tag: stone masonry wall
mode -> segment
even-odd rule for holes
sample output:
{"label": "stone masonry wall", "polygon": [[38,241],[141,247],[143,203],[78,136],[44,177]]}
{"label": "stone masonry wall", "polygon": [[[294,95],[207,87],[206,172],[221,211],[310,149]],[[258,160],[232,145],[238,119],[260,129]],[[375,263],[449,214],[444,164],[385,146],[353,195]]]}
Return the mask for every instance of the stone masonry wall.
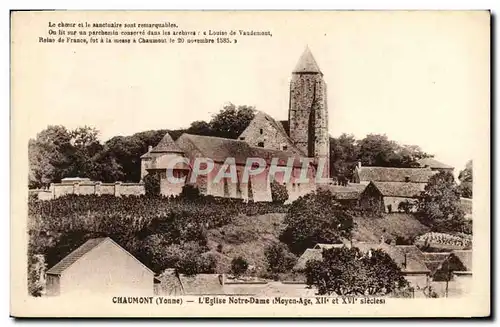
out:
{"label": "stone masonry wall", "polygon": [[30,194],[35,194],[39,200],[48,200],[71,194],[82,195],[103,195],[105,194],[119,196],[128,196],[130,195],[137,196],[145,194],[145,188],[143,183],[123,183],[119,182],[113,183],[89,182],[82,183],[75,183],[71,184],[65,183],[53,183],[48,190],[30,190]]}

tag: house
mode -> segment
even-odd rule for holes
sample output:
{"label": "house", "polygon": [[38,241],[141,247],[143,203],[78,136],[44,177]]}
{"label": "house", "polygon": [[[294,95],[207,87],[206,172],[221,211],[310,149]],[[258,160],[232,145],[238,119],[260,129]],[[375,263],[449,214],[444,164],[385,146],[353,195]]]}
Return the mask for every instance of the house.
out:
{"label": "house", "polygon": [[431,276],[432,280],[431,287],[440,297],[450,297],[463,296],[471,291],[472,281],[472,250],[455,250],[447,253],[425,253],[426,264],[431,271]]}
{"label": "house", "polygon": [[65,257],[46,272],[46,289],[47,295],[88,294],[114,294],[152,295],[154,291],[154,273],[138,260],[109,237],[90,239]]}
{"label": "house", "polygon": [[360,197],[360,203],[363,203],[365,206],[373,208],[383,208],[386,213],[399,212],[412,212],[416,211],[416,204],[422,192],[424,191],[426,184],[422,183],[402,182],[370,182],[370,183]]}
{"label": "house", "polygon": [[[241,183],[239,177],[248,158],[264,158],[269,165],[273,158],[278,158],[281,168],[286,167],[287,159],[292,159],[294,162],[291,181],[286,181],[290,202],[300,196],[315,190],[315,180],[316,174],[324,178],[329,178],[329,153],[328,113],[326,84],[321,71],[310,50],[306,48],[292,72],[289,93],[288,121],[278,121],[263,112],[258,111],[255,116],[237,140],[196,135],[183,134],[175,141],[167,134],[155,148],[149,148],[148,152],[141,156],[141,177],[143,178],[149,173],[159,173],[161,177],[161,195],[178,195],[182,189],[183,183],[169,184],[167,175],[189,181],[194,168],[192,164],[195,158],[203,157],[214,160],[216,166],[211,175],[197,179],[193,182],[203,194],[224,197],[238,198],[257,201],[271,201],[268,170],[259,177],[253,175],[247,186]],[[228,158],[235,158],[238,166],[238,182],[229,184],[226,179],[212,183],[214,178]],[[311,160],[305,170],[310,183],[294,182],[300,177],[298,162],[303,157]],[[191,164],[182,163],[172,168],[167,163],[173,160],[182,161],[185,157]],[[284,183],[283,178],[277,177],[278,182]]]}
{"label": "house", "polygon": [[453,173],[454,167],[450,166],[438,161],[433,158],[424,158],[417,160],[417,162],[422,168],[429,168],[434,171],[447,171],[451,173]]}

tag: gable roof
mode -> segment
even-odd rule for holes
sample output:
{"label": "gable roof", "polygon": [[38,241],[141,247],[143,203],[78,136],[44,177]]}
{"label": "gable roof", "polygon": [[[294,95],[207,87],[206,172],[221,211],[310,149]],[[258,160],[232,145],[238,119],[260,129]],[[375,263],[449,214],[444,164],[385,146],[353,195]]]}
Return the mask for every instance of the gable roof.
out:
{"label": "gable roof", "polygon": [[219,279],[220,274],[198,274],[191,276],[179,275],[179,279],[183,289],[186,295],[224,295],[225,293],[222,285]]}
{"label": "gable roof", "polygon": [[439,270],[444,262],[451,254],[452,253],[446,252],[442,253],[423,253],[424,258],[424,262],[429,270],[431,271],[431,275],[435,274],[437,270]]}
{"label": "gable roof", "polygon": [[461,261],[463,265],[467,270],[468,271],[472,271],[472,250],[456,250],[452,251],[453,256],[454,255]]}
{"label": "gable roof", "polygon": [[46,274],[55,275],[60,275],[72,265],[87,254],[99,246],[107,241],[109,241],[120,249],[125,252],[133,258],[145,268],[152,273],[152,271],[136,258],[127,251],[120,246],[109,237],[104,237],[100,238],[95,238],[87,240],[87,241],[75,250],[69,254],[60,261],[46,272]]}
{"label": "gable roof", "polygon": [[335,199],[340,200],[354,200],[358,199],[367,186],[367,185],[363,184],[351,183],[346,186],[336,185],[321,185],[317,187],[329,190],[333,195]]}
{"label": "gable roof", "polygon": [[[246,164],[247,158],[261,158],[267,161],[265,163],[270,163],[273,158],[278,158],[278,165],[286,165],[289,158],[294,157],[294,167],[301,167],[302,164],[299,157],[287,152],[256,147],[252,147],[247,143],[243,141],[218,137],[195,135],[184,133],[179,139],[188,141],[199,151],[201,155],[220,163],[225,161],[229,157],[235,158],[236,163],[242,165]],[[185,149],[186,153],[190,151],[189,149]]]}
{"label": "gable roof", "polygon": [[430,177],[437,173],[429,168],[402,168],[384,167],[364,166],[362,167],[356,167],[356,172],[358,176],[360,181],[364,181],[393,182],[406,182],[406,178],[409,177],[409,182],[420,183],[427,183]]}
{"label": "gable roof", "polygon": [[423,158],[416,161],[419,163],[421,167],[428,167],[432,169],[452,169],[455,167],[450,166],[438,161],[433,158]]}
{"label": "gable roof", "polygon": [[317,73],[322,74],[322,73],[311,52],[309,48],[310,47],[306,47],[292,73]]}
{"label": "gable roof", "polygon": [[293,269],[296,270],[304,270],[306,267],[307,262],[311,260],[322,260],[322,249],[311,249],[309,248],[305,250],[305,251],[298,259]]}
{"label": "gable roof", "polygon": [[422,183],[400,182],[371,182],[380,192],[383,196],[396,197],[416,198],[420,196],[421,192],[424,191],[426,184]]}
{"label": "gable roof", "polygon": [[170,152],[183,153],[183,152],[173,140],[169,133],[166,133],[164,136],[156,146],[152,149],[151,153],[163,153]]}

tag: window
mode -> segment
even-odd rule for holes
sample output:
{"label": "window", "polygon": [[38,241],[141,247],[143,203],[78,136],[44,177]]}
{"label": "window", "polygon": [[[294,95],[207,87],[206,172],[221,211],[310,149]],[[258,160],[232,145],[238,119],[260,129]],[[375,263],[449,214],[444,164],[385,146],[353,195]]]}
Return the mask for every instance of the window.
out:
{"label": "window", "polygon": [[260,129],[260,134],[263,134],[263,129]]}
{"label": "window", "polygon": [[410,177],[408,176],[405,177],[405,182],[410,182]]}
{"label": "window", "polygon": [[286,151],[288,150],[288,146],[285,144],[281,144],[281,150]]}
{"label": "window", "polygon": [[240,140],[245,140],[245,137],[240,137]]}
{"label": "window", "polygon": [[258,146],[260,147],[264,147],[264,142],[258,142]]}

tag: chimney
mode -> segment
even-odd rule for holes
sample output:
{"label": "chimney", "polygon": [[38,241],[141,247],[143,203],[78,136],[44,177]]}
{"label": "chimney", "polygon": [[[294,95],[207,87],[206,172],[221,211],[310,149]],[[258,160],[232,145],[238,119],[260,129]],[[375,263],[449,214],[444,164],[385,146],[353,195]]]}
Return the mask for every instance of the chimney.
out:
{"label": "chimney", "polygon": [[153,146],[149,145],[148,148],[148,152],[151,152],[153,148]]}
{"label": "chimney", "polygon": [[221,285],[222,286],[226,285],[225,284],[225,278],[224,274],[219,274],[221,275],[218,275],[219,282]]}
{"label": "chimney", "polygon": [[359,170],[362,166],[362,165],[361,161],[358,161],[358,168]]}

